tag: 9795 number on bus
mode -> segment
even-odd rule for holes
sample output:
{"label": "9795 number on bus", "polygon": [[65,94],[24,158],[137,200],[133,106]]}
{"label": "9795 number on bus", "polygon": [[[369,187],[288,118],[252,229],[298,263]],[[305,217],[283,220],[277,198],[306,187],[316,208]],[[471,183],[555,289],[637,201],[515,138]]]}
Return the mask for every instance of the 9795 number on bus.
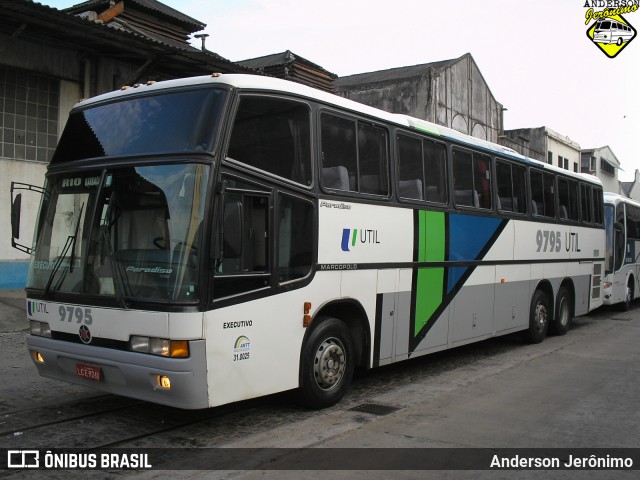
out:
{"label": "9795 number on bus", "polygon": [[537,252],[560,252],[562,247],[561,232],[557,231],[545,230],[538,230],[536,233]]}
{"label": "9795 number on bus", "polygon": [[91,309],[71,306],[65,306],[61,305],[59,308],[60,321],[64,321],[71,322],[75,320],[77,324],[83,323],[87,325],[92,325],[92,320]]}

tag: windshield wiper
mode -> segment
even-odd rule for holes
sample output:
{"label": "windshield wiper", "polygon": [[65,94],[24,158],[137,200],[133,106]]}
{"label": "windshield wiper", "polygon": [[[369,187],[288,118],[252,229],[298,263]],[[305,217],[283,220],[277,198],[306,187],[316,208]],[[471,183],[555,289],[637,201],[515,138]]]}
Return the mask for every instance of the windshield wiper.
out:
{"label": "windshield wiper", "polygon": [[71,241],[71,250],[69,264],[69,272],[71,273],[73,272],[76,254],[76,248],[77,238],[80,222],[82,216],[84,205],[84,201],[81,206],[78,219],[76,223],[75,228],[74,234]]}
{"label": "windshield wiper", "polygon": [[[62,251],[57,260],[48,279],[44,292],[45,297],[51,293],[51,286],[56,274],[58,271],[69,249],[72,249],[69,259],[69,272],[73,272],[73,264],[75,261],[75,245],[84,206],[84,201],[80,207],[80,211],[74,229],[74,234],[68,236]],[[66,276],[66,271],[57,283],[55,289],[52,291],[57,291],[60,287]]]}

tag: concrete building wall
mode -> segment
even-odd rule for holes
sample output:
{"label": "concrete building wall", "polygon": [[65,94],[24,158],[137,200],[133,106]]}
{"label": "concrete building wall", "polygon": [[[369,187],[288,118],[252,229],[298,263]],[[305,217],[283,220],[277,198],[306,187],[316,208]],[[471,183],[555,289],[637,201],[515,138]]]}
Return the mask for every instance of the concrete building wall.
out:
{"label": "concrete building wall", "polygon": [[501,105],[495,100],[478,67],[470,56],[465,56],[461,61],[453,63],[439,71],[434,71],[433,77],[435,85],[435,98],[432,106],[434,113],[426,119],[476,137],[491,141],[496,143],[502,128],[501,117]]}
{"label": "concrete building wall", "polygon": [[[615,155],[609,146],[605,146],[599,148],[583,150],[581,153],[582,163],[582,172],[591,174],[597,176],[603,184],[604,191],[625,195],[620,185],[618,177],[618,171],[620,167],[620,163]],[[603,160],[609,164],[612,168],[614,172],[606,171],[602,168]]]}
{"label": "concrete building wall", "polygon": [[558,133],[548,127],[544,127],[506,130],[500,138],[499,143],[503,145],[511,148],[528,157],[566,169],[570,171],[580,171],[581,152],[580,145],[569,138]]}
{"label": "concrete building wall", "polygon": [[612,192],[620,194],[620,189],[619,184],[617,178],[613,177],[609,178],[605,176],[601,176],[597,177],[600,178],[603,184],[603,187],[604,191],[608,192]]}
{"label": "concrete building wall", "polygon": [[630,198],[636,201],[640,201],[640,172],[637,168],[634,173],[634,180],[628,194],[629,198]]}
{"label": "concrete building wall", "polygon": [[390,112],[426,118],[427,107],[428,103],[429,77],[425,75],[396,81],[375,83],[375,85],[368,84],[356,85],[349,87],[348,91],[340,91],[339,94],[355,101]]}
{"label": "concrete building wall", "polygon": [[557,133],[550,129],[546,128],[547,138],[547,159],[551,158],[554,165],[568,170],[574,172],[580,172],[581,152],[580,145],[568,138]]}
{"label": "concrete building wall", "polygon": [[470,135],[497,143],[502,130],[502,106],[495,99],[471,55],[467,54],[459,58],[448,61],[345,77],[336,80],[336,93],[347,98],[393,113],[405,114],[430,121]]}
{"label": "concrete building wall", "polygon": [[500,137],[499,144],[509,147],[530,158],[547,163],[548,159],[547,154],[547,137],[543,126],[538,128],[529,128],[505,130],[503,136]]}

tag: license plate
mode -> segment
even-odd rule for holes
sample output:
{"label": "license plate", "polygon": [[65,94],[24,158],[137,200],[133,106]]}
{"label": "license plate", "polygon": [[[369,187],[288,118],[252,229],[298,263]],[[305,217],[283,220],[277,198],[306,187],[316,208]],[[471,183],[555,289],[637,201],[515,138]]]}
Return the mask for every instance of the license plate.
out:
{"label": "license plate", "polygon": [[102,372],[101,368],[96,366],[78,363],[76,365],[76,372],[78,376],[91,380],[96,381],[100,381],[102,378]]}

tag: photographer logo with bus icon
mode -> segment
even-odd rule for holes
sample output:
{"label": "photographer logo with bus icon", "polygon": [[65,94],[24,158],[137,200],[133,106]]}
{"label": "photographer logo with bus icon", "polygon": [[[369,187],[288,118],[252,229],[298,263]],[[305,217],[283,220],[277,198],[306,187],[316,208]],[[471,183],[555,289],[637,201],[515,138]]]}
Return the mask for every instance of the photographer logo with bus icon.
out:
{"label": "photographer logo with bus icon", "polygon": [[[616,2],[618,6],[615,8],[606,8],[601,11],[595,11],[594,8],[589,8],[585,16],[587,25],[590,25],[586,32],[589,39],[609,58],[614,58],[632,42],[637,35],[636,29],[622,15],[622,13],[631,13],[638,10],[638,0],[631,0],[627,2],[623,1]],[[596,6],[603,6],[611,2],[596,0],[590,3]],[[590,2],[586,1],[585,7],[589,6]]]}

